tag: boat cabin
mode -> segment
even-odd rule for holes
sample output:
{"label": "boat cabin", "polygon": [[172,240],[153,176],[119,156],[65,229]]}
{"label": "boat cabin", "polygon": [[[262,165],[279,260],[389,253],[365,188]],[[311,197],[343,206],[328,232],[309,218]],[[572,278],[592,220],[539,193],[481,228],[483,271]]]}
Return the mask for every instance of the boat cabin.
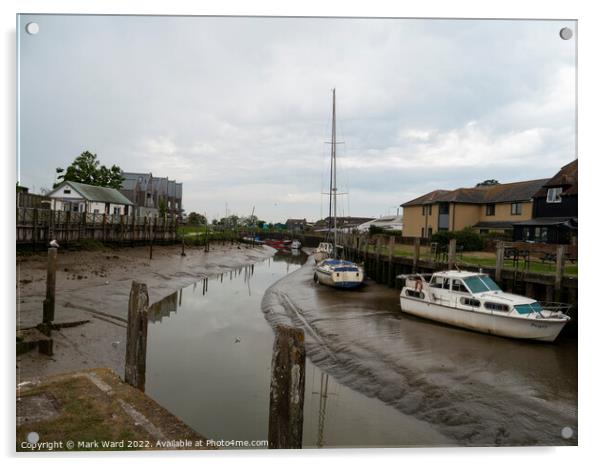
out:
{"label": "boat cabin", "polygon": [[464,271],[444,271],[435,273],[431,276],[418,274],[406,276],[406,283],[402,291],[402,296],[458,309],[504,314],[515,313],[525,316],[529,314],[541,314],[542,310],[541,304],[535,300],[522,296],[503,292],[500,288],[487,274]]}

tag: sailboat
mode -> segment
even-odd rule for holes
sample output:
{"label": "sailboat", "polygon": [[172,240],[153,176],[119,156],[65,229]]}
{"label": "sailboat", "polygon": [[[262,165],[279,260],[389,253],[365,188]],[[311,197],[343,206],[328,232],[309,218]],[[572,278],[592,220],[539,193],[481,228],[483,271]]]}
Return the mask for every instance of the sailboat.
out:
{"label": "sailboat", "polygon": [[332,90],[332,120],[330,174],[329,209],[329,228],[326,242],[320,243],[316,251],[316,266],[314,276],[314,282],[338,288],[356,288],[363,284],[364,272],[360,266],[350,261],[339,259],[337,245],[337,205],[336,148],[337,144],[336,137],[336,89]]}

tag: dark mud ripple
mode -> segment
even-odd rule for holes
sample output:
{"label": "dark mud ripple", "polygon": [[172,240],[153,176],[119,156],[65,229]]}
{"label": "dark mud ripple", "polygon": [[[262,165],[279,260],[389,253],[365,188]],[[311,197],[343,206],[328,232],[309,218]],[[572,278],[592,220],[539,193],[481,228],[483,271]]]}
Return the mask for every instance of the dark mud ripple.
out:
{"label": "dark mud ripple", "polygon": [[[306,350],[311,361],[343,384],[368,396],[377,398],[403,413],[428,422],[440,432],[460,445],[482,446],[497,445],[575,445],[577,428],[576,342],[568,340],[552,345],[517,341],[484,335],[442,325],[400,314],[397,291],[372,283],[357,291],[342,291],[313,284],[313,261],[311,257],[304,266],[271,286],[262,299],[262,309],[270,325],[285,324],[303,328],[306,334]],[[559,434],[564,426],[570,426],[576,434],[572,439],[565,439]]]}

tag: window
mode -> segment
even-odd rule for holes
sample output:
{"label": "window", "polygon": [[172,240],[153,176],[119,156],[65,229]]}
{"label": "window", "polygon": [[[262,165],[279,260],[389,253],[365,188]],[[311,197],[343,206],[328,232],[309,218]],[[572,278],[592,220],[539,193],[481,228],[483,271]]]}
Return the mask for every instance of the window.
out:
{"label": "window", "polygon": [[439,213],[440,215],[444,215],[449,214],[449,203],[442,203],[440,204],[439,205]]}
{"label": "window", "polygon": [[456,292],[468,293],[468,291],[464,284],[463,284],[461,280],[457,279],[453,279],[452,284],[452,290]]}
{"label": "window", "polygon": [[554,188],[549,188],[547,192],[547,202],[550,203],[559,203],[562,201],[561,197],[562,189],[561,187],[558,187]]}
{"label": "window", "polygon": [[71,189],[67,187],[65,187],[64,190],[64,194],[71,194]]}
{"label": "window", "polygon": [[529,314],[535,312],[541,312],[542,308],[539,302],[534,302],[530,304],[515,305],[514,308],[519,314]]}
{"label": "window", "polygon": [[500,291],[500,289],[496,283],[487,275],[476,275],[464,279],[464,282],[469,289],[473,293],[479,293],[489,291]]}
{"label": "window", "polygon": [[421,229],[421,237],[425,237],[425,230],[423,226]]}
{"label": "window", "polygon": [[99,209],[94,209],[94,214],[98,214],[99,213]]}
{"label": "window", "polygon": [[491,310],[503,312],[507,312],[510,310],[509,309],[508,305],[497,303],[489,302],[485,302],[484,305],[485,308]]}
{"label": "window", "polygon": [[480,307],[480,301],[476,299],[472,298],[462,297],[460,300],[461,304],[468,306],[475,307]]}
{"label": "window", "polygon": [[422,215],[424,216],[433,214],[432,213],[432,205],[428,204],[430,205],[423,205],[422,208]]}
{"label": "window", "polygon": [[415,298],[424,299],[424,293],[420,291],[413,290],[407,289],[405,293],[406,295],[406,296]]}
{"label": "window", "polygon": [[486,207],[486,215],[489,216],[494,216],[495,214],[495,204],[487,204]]}
{"label": "window", "polygon": [[443,277],[433,277],[431,281],[430,286],[432,288],[443,288],[444,286],[444,281]]}
{"label": "window", "polygon": [[429,227],[428,230],[428,237],[429,239],[432,235],[432,227]]}
{"label": "window", "polygon": [[521,215],[522,213],[522,203],[512,203],[511,206],[511,215]]}
{"label": "window", "polygon": [[113,212],[114,215],[119,215],[120,213],[120,208],[118,207],[114,207]]}

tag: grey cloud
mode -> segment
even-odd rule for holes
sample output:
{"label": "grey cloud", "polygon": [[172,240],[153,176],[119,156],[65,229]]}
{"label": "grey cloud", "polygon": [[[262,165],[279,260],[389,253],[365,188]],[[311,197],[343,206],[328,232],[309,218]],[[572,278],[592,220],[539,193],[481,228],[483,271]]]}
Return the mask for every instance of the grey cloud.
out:
{"label": "grey cloud", "polygon": [[147,171],[184,181],[185,209],[223,214],[226,201],[230,210],[245,214],[253,203],[259,216],[276,222],[287,216],[319,218],[330,122],[330,88],[337,87],[341,149],[342,179],[350,193],[347,210],[358,215],[376,215],[428,189],[458,187],[491,177],[504,181],[551,176],[560,166],[574,158],[575,62],[574,41],[560,41],[557,31],[568,23],[556,21],[466,21],[326,19],[32,16],[21,19],[23,24],[34,18],[41,23],[38,36],[21,35],[21,183],[38,188],[52,185],[55,166],[65,166],[85,148],[97,152],[104,164],[117,163],[126,170]]}

